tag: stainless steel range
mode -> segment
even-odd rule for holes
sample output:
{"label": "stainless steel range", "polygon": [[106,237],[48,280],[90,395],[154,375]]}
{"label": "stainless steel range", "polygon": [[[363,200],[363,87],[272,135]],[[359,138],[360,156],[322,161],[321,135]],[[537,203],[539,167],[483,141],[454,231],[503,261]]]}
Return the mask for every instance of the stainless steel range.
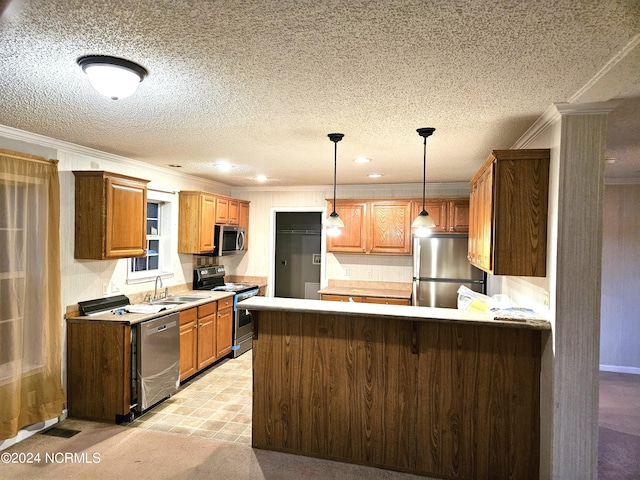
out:
{"label": "stainless steel range", "polygon": [[233,303],[234,319],[232,343],[232,354],[234,359],[252,348],[252,320],[247,310],[237,308],[237,303],[252,296],[258,295],[259,290],[258,285],[237,283],[225,283],[224,279],[225,271],[224,266],[212,266],[208,267],[200,267],[194,270],[193,275],[193,290],[209,290],[233,292],[235,294]]}

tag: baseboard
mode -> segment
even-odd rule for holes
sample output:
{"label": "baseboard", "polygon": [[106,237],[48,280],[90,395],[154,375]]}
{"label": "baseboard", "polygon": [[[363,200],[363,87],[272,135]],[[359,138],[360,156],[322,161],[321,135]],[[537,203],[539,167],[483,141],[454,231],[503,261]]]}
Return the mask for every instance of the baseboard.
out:
{"label": "baseboard", "polygon": [[17,435],[11,438],[3,440],[0,440],[0,451],[4,450],[37,433],[67,418],[68,411],[64,409],[60,417],[53,418],[24,428],[18,431]]}
{"label": "baseboard", "polygon": [[636,374],[640,375],[640,368],[636,367],[621,366],[611,365],[604,365],[600,364],[599,367],[599,371],[612,372],[621,373]]}

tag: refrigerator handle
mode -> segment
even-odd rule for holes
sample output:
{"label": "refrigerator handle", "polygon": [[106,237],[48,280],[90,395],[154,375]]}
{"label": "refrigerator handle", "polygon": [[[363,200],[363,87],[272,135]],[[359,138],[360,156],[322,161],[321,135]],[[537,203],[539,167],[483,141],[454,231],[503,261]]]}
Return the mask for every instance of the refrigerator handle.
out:
{"label": "refrigerator handle", "polygon": [[420,278],[420,238],[413,236],[413,276],[414,280]]}

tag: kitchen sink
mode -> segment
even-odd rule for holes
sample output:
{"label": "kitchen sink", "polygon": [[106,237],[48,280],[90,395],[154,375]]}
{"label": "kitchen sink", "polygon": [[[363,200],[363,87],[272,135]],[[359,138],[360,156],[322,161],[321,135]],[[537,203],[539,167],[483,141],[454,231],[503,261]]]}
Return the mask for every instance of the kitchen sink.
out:
{"label": "kitchen sink", "polygon": [[206,299],[210,297],[207,295],[174,295],[166,297],[165,299],[163,299],[172,303],[186,303]]}
{"label": "kitchen sink", "polygon": [[153,305],[178,305],[186,303],[189,303],[186,301],[180,301],[176,300],[162,299],[164,300],[160,300],[154,301],[150,304]]}

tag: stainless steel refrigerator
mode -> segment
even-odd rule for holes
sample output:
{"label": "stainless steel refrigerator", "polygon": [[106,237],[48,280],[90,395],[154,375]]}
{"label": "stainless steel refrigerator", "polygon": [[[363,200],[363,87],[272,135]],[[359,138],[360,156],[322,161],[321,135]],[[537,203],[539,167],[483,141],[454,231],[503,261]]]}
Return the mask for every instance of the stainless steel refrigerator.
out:
{"label": "stainless steel refrigerator", "polygon": [[414,267],[413,282],[413,305],[420,306],[452,308],[457,308],[457,290],[462,284],[475,292],[486,293],[486,274],[470,264],[467,258],[468,252],[468,237],[464,235],[435,235],[430,237],[414,237],[413,252]]}

